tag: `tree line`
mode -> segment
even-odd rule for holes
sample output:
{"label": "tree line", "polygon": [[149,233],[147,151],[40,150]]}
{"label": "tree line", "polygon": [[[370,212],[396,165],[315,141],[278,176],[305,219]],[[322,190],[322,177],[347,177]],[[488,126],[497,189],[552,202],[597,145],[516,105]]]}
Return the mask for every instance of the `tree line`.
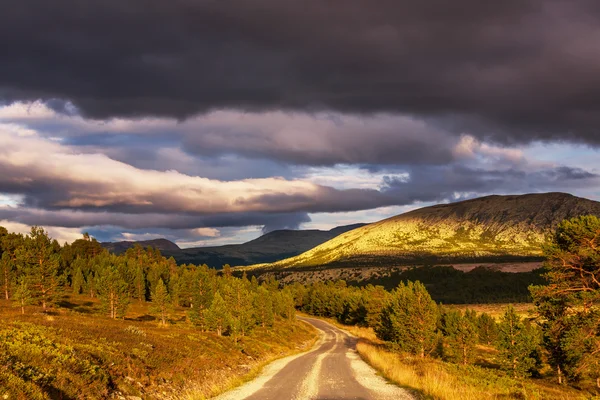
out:
{"label": "tree line", "polygon": [[41,227],[33,227],[28,235],[10,233],[0,226],[0,280],[3,297],[24,313],[30,305],[40,306],[44,312],[53,307],[60,306],[65,295],[78,295],[99,299],[102,312],[112,319],[123,318],[133,302],[145,303],[150,302],[149,310],[162,325],[167,325],[174,316],[174,309],[178,307],[186,309],[187,320],[198,328],[221,335],[230,335],[236,339],[249,333],[257,326],[271,327],[275,318],[293,320],[295,316],[294,299],[289,289],[280,290],[277,282],[271,281],[260,283],[254,278],[234,278],[228,266],[221,273],[204,265],[177,265],[174,259],[163,257],[158,250],[136,246],[121,255],[110,254],[96,240],[85,234],[83,238],[62,246]]}

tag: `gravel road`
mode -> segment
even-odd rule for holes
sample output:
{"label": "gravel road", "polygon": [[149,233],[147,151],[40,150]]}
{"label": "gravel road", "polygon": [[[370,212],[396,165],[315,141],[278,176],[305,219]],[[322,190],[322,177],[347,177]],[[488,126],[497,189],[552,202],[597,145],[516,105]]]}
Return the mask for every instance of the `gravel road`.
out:
{"label": "gravel road", "polygon": [[258,378],[216,398],[220,400],[239,400],[243,399],[260,400],[307,400],[311,399],[328,400],[343,400],[347,399],[362,400],[402,400],[415,399],[409,392],[387,382],[375,373],[377,372],[362,360],[355,350],[357,339],[345,332],[321,320],[301,317],[300,319],[312,325],[321,332],[321,337],[317,344],[309,352],[285,358],[269,364]]}

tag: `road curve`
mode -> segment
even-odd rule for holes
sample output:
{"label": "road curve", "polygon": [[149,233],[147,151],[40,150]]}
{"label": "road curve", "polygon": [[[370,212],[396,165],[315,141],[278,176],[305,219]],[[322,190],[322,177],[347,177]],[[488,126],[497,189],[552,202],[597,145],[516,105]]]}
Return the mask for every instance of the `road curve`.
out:
{"label": "road curve", "polygon": [[356,351],[356,338],[326,322],[316,319],[300,317],[300,319],[312,325],[321,332],[321,337],[317,344],[309,352],[285,358],[269,364],[258,378],[216,398],[220,400],[238,400],[242,399],[255,400],[344,400],[348,399],[361,400],[396,400],[413,399],[409,392],[387,382],[377,374],[375,370],[363,361]]}

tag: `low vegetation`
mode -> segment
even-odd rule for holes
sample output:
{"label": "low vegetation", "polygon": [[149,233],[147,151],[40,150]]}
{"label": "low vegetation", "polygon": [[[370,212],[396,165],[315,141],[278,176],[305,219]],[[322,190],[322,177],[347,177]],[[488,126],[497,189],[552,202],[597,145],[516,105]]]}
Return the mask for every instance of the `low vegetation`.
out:
{"label": "low vegetation", "polygon": [[277,283],[235,278],[227,270],[220,274],[204,266],[178,266],[152,249],[134,248],[121,256],[111,255],[88,237],[64,246],[52,241],[43,229],[34,227],[28,236],[12,234],[0,228],[1,259],[0,275],[4,300],[0,300],[0,398],[35,399],[97,399],[127,396],[150,398],[206,398],[239,383],[247,376],[252,376],[266,361],[301,350],[312,343],[316,333],[305,324],[296,321],[293,298],[288,290],[279,290]]}

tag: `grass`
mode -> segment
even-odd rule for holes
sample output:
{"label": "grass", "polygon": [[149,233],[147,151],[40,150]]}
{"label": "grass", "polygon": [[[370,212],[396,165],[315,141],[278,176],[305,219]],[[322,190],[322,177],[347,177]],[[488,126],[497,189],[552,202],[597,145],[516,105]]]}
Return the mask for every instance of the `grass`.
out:
{"label": "grass", "polygon": [[464,312],[467,309],[476,311],[478,313],[487,313],[498,321],[499,321],[506,311],[507,308],[510,304],[514,307],[518,315],[523,318],[531,318],[535,310],[535,306],[531,303],[500,303],[496,304],[475,304],[445,305],[447,308],[459,310]]}
{"label": "grass", "polygon": [[[463,366],[431,358],[422,359],[395,351],[377,338],[372,328],[342,325],[331,319],[326,320],[358,337],[357,350],[361,357],[384,377],[395,384],[411,390],[419,399],[460,400],[494,400],[498,399],[547,400],[586,399],[597,398],[591,394],[564,386],[559,386],[549,379],[515,379],[496,369],[494,358],[498,351],[488,346],[477,346],[476,365]],[[493,308],[500,307],[493,304]],[[485,369],[482,365],[489,366]],[[491,305],[486,311],[490,311]]]}
{"label": "grass", "polygon": [[124,320],[113,320],[98,314],[97,300],[81,296],[66,296],[61,307],[45,313],[31,306],[23,316],[6,301],[0,301],[0,398],[33,400],[53,398],[74,399],[102,399],[121,395],[158,399],[202,399],[216,395],[256,376],[264,365],[273,360],[309,348],[315,340],[316,332],[301,322],[288,323],[278,320],[270,329],[258,328],[236,343],[231,338],[201,331],[187,324],[183,308],[175,311],[169,327],[163,328],[149,315],[146,304],[134,303]]}

